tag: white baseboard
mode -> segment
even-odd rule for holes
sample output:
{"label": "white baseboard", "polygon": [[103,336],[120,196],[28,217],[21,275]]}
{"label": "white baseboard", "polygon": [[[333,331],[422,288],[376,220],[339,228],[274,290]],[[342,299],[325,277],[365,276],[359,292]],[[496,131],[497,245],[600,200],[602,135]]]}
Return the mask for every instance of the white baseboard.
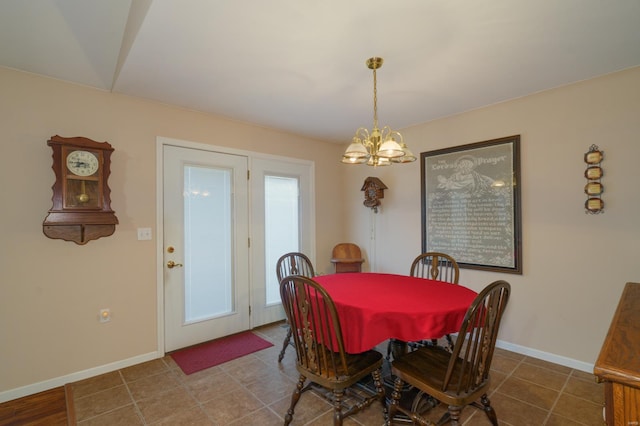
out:
{"label": "white baseboard", "polygon": [[498,340],[496,344],[496,347],[517,353],[561,365],[588,373],[593,373],[594,364],[591,364],[566,357],[518,345]]}
{"label": "white baseboard", "polygon": [[156,351],[104,365],[81,371],[21,387],[0,392],[0,403],[23,397],[54,388],[70,383],[110,372],[144,362],[159,358],[163,356]]}
{"label": "white baseboard", "polygon": [[[73,373],[52,379],[32,384],[22,387],[0,392],[0,403],[54,388],[63,385],[120,369],[162,357],[163,355],[156,351],[97,367]],[[547,361],[585,372],[592,373],[594,365],[584,362],[515,344],[498,340],[496,347],[517,353],[539,359]]]}

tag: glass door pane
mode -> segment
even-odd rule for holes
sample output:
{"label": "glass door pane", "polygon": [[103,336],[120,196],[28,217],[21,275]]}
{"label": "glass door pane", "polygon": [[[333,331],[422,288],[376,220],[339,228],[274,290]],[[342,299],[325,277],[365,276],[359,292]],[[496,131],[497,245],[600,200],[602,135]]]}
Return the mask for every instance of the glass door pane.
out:
{"label": "glass door pane", "polygon": [[184,169],[184,222],[185,254],[184,319],[187,324],[225,315],[233,312],[233,285],[232,281],[233,261],[231,254],[233,250],[232,241],[232,171],[228,169],[213,168],[187,165]]}
{"label": "glass door pane", "polygon": [[264,181],[265,203],[265,275],[267,279],[266,286],[266,305],[281,304],[279,286],[274,270],[278,258],[283,254],[294,251],[300,251],[300,236],[299,217],[300,213],[299,198],[299,179],[295,177],[288,177],[265,175]]}

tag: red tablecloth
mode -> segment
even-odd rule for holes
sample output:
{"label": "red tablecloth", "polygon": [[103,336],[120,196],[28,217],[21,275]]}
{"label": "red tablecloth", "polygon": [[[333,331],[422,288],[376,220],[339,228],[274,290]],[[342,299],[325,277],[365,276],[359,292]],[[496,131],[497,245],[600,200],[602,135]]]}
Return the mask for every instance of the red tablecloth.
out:
{"label": "red tablecloth", "polygon": [[345,273],[313,277],[328,291],[336,306],[341,324],[346,351],[350,353],[359,353],[370,349],[391,337],[405,341],[416,341],[424,339],[438,338],[458,331],[467,309],[477,295],[474,291],[463,286],[437,281],[400,275],[373,273]]}

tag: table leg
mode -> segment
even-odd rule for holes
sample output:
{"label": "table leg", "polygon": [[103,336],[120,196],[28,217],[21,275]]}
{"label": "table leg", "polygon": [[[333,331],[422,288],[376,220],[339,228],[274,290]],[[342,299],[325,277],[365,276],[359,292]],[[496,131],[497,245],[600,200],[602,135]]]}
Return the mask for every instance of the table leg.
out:
{"label": "table leg", "polygon": [[391,355],[394,360],[398,359],[404,354],[408,353],[408,343],[400,340],[395,339],[391,339],[389,343],[389,351]]}

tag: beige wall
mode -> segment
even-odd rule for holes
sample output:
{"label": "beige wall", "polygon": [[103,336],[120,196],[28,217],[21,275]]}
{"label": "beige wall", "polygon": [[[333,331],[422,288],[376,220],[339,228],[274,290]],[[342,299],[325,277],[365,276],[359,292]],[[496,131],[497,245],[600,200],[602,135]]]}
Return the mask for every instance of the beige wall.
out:
{"label": "beige wall", "polygon": [[[3,185],[0,217],[0,401],[39,387],[22,388],[57,378],[138,357],[153,356],[157,348],[156,307],[156,241],[137,241],[136,227],[152,227],[156,236],[156,137],[159,136],[305,159],[315,161],[318,270],[328,269],[331,248],[341,238],[341,212],[335,203],[326,203],[341,187],[341,165],[338,161],[342,147],[182,109],[100,91],[0,68],[0,128],[3,152],[0,156],[0,174]],[[63,136],[84,136],[99,141],[107,141],[114,146],[110,183],[112,203],[120,222],[113,236],[89,242],[86,246],[46,238],[42,231],[42,222],[51,206],[53,175],[51,151],[45,142],[55,134]],[[111,308],[113,320],[109,324],[99,324],[97,316],[99,308]]]}
{"label": "beige wall", "polygon": [[[136,227],[155,227],[156,211],[155,162],[156,136],[162,136],[316,161],[317,270],[328,272],[330,248],[340,240],[351,240],[362,246],[368,259],[366,268],[403,274],[420,249],[420,163],[378,169],[346,166],[338,162],[343,147],[142,100],[117,95],[0,68],[0,125],[4,154],[0,156],[0,176],[4,185],[0,224],[0,401],[51,385],[59,385],[61,380],[156,353],[156,241],[136,241]],[[638,212],[640,208],[640,168],[636,167],[640,152],[640,67],[630,70],[403,130],[403,134],[415,153],[516,134],[522,135],[523,276],[463,270],[460,282],[476,289],[503,277],[513,284],[513,294],[500,338],[508,347],[587,369],[595,360],[625,281],[640,281]],[[51,151],[45,141],[54,134],[108,141],[115,147],[111,177],[112,205],[120,221],[115,234],[83,246],[44,237],[40,226],[51,204]],[[581,156],[594,143],[604,151],[605,215],[586,215],[583,208],[584,164]],[[361,184],[367,176],[378,176],[388,186],[380,213],[374,216],[362,203]],[[97,323],[98,309],[109,306],[114,319],[106,325]]]}
{"label": "beige wall", "polygon": [[[514,275],[465,269],[461,271],[461,283],[478,290],[496,279],[505,279],[512,284],[512,296],[500,339],[513,349],[579,368],[589,369],[596,359],[624,285],[628,281],[640,281],[640,188],[640,67],[583,82],[406,129],[402,133],[410,148],[416,153],[519,134],[521,139],[523,275]],[[379,271],[407,273],[412,260],[421,250],[420,166],[418,162],[376,170],[357,168],[348,170],[349,193],[347,210],[350,220],[348,237],[364,248],[372,266]],[[596,216],[584,213],[584,154],[593,143],[605,152],[603,177],[605,213]],[[363,204],[360,186],[367,176],[377,176],[388,186],[380,213],[373,216]],[[465,96],[456,92],[452,87],[452,96]]]}

